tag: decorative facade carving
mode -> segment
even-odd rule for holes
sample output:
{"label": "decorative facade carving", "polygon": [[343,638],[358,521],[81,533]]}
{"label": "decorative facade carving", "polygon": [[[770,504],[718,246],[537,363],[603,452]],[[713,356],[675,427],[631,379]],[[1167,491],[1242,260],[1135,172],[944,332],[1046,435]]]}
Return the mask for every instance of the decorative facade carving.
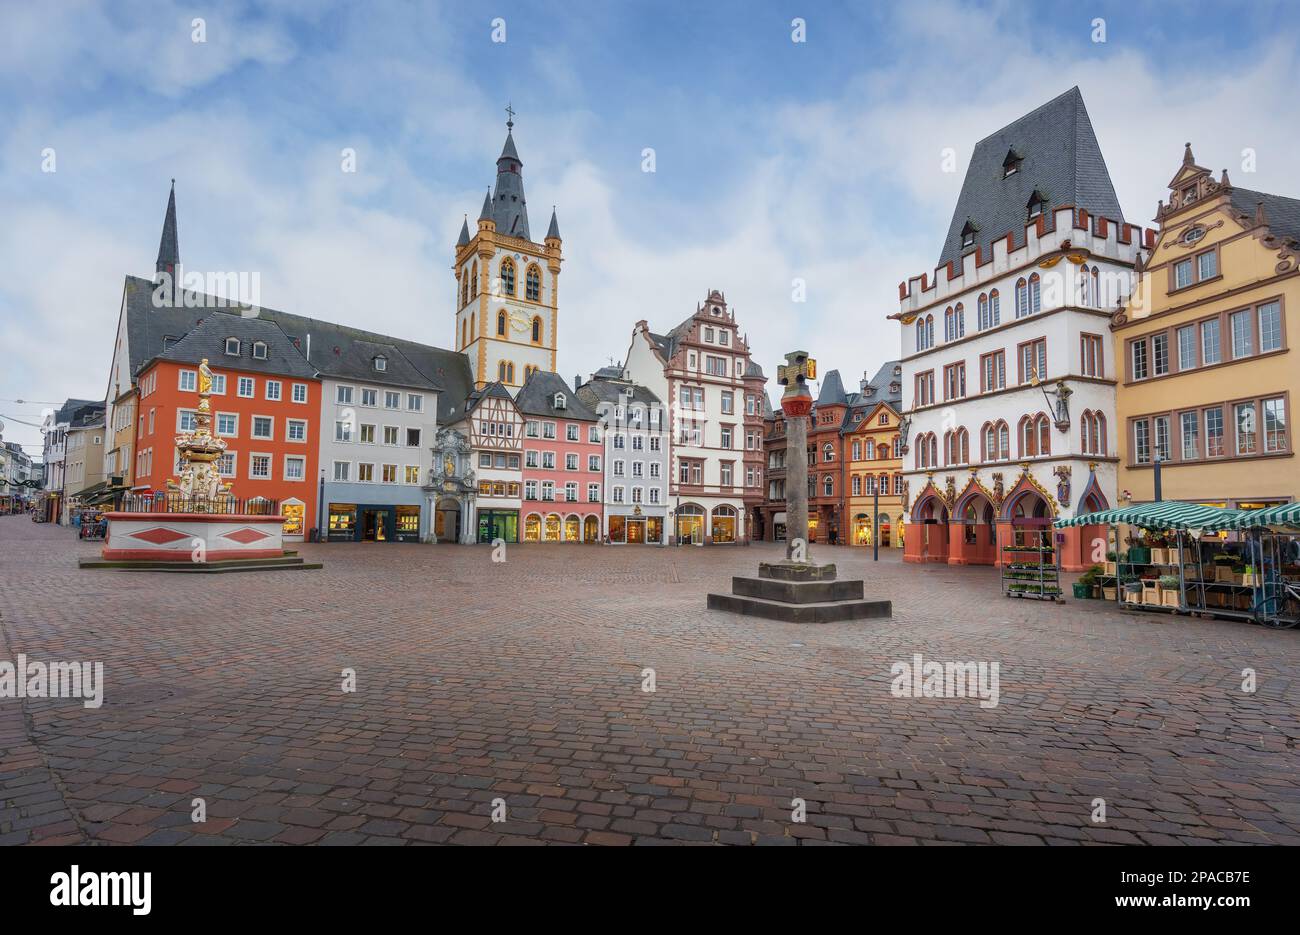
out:
{"label": "decorative facade carving", "polygon": [[1061,506],[1068,508],[1070,505],[1071,489],[1071,480],[1072,468],[1068,465],[1059,465],[1054,469],[1054,473],[1057,478],[1057,498]]}

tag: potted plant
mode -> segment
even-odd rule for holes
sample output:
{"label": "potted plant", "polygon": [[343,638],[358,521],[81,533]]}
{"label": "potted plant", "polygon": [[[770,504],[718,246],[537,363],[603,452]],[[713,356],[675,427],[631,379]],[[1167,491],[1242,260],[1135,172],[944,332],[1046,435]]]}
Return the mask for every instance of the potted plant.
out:
{"label": "potted plant", "polygon": [[1177,575],[1162,575],[1159,580],[1161,597],[1161,603],[1165,606],[1176,608],[1180,606],[1180,582]]}
{"label": "potted plant", "polygon": [[1124,593],[1124,602],[1129,603],[1137,604],[1141,602],[1143,587],[1140,579],[1131,576],[1124,579],[1122,586]]}
{"label": "potted plant", "polygon": [[1130,536],[1125,540],[1128,545],[1127,559],[1130,564],[1137,565],[1145,565],[1150,563],[1150,549],[1139,541]]}
{"label": "potted plant", "polygon": [[1257,587],[1260,585],[1260,577],[1257,572],[1255,566],[1249,564],[1244,566],[1242,582],[1244,586]]}
{"label": "potted plant", "polygon": [[1106,554],[1106,561],[1104,567],[1104,574],[1107,576],[1113,576],[1117,573],[1118,553],[1114,550],[1109,550]]}
{"label": "potted plant", "polygon": [[1161,603],[1160,594],[1160,586],[1158,577],[1152,573],[1146,573],[1141,577],[1142,589],[1142,603],[1150,605],[1158,605]]}
{"label": "potted plant", "polygon": [[[1102,569],[1101,565],[1093,565],[1084,571],[1078,580],[1077,585],[1083,587],[1084,591],[1083,597],[1088,598],[1093,598],[1097,597],[1098,590]],[[1076,596],[1079,596],[1076,590]]]}
{"label": "potted plant", "polygon": [[1152,564],[1163,565],[1168,563],[1167,539],[1161,535],[1148,533],[1147,541],[1150,551],[1150,560]]}

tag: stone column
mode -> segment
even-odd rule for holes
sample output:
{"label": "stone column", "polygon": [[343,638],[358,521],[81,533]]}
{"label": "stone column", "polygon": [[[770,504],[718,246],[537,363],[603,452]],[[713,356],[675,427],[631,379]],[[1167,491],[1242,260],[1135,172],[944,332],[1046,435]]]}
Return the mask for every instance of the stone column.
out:
{"label": "stone column", "polygon": [[[811,562],[808,538],[808,465],[807,447],[808,417],[812,408],[812,398],[805,382],[809,363],[807,352],[795,352],[786,355],[787,366],[781,369],[781,381],[786,386],[780,403],[786,424],[786,469],[787,561]],[[802,555],[796,554],[802,542]]]}
{"label": "stone column", "polygon": [[794,560],[795,550],[799,542],[804,543],[804,553],[800,560],[807,561],[808,523],[808,508],[807,485],[808,472],[807,455],[807,415],[793,413],[786,409],[786,400],[782,400],[783,413],[786,419],[787,440],[786,465],[787,560]]}

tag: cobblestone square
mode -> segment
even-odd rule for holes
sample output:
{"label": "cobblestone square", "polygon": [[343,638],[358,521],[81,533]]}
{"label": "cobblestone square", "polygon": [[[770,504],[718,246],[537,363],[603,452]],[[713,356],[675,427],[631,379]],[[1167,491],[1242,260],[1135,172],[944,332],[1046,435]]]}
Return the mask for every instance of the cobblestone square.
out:
{"label": "cobblestone square", "polygon": [[[1231,622],[1126,613],[1094,601],[1053,605],[1003,599],[992,569],[906,565],[890,550],[874,565],[868,549],[818,548],[847,577],[866,577],[868,594],[893,600],[893,619],[828,625],[783,624],[706,611],[704,596],[782,552],[776,545],[671,549],[566,545],[510,545],[505,563],[493,564],[491,547],[360,544],[302,547],[323,571],[197,575],[76,570],[76,557],[98,551],[66,529],[0,517],[0,660],[103,661],[104,704],[90,709],[76,699],[0,698],[0,844],[947,844],[1300,844],[1297,697],[1300,633]],[[925,660],[999,663],[1000,703],[987,709],[974,698],[894,698],[890,666],[921,653]],[[1244,669],[1256,670],[1257,691],[1242,691]],[[806,822],[791,820],[794,799],[806,801]],[[206,804],[206,822],[190,820],[196,797]],[[356,671],[356,692],[341,690],[346,668]],[[646,668],[654,670],[655,692],[643,691]],[[1105,801],[1105,822],[1093,821],[1097,798]]]}

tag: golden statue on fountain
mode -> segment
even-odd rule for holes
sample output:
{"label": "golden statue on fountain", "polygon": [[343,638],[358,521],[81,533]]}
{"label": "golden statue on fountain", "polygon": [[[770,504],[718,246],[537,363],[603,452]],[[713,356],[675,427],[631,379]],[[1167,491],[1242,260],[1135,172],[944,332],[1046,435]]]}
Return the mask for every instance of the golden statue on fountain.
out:
{"label": "golden statue on fountain", "polygon": [[211,435],[212,418],[210,400],[213,376],[205,357],[199,365],[198,380],[199,403],[193,431],[181,433],[175,437],[181,467],[179,480],[169,479],[167,485],[169,493],[177,494],[184,498],[183,510],[194,512],[228,512],[234,501],[230,483],[221,481],[217,465],[227,446],[226,441]]}

